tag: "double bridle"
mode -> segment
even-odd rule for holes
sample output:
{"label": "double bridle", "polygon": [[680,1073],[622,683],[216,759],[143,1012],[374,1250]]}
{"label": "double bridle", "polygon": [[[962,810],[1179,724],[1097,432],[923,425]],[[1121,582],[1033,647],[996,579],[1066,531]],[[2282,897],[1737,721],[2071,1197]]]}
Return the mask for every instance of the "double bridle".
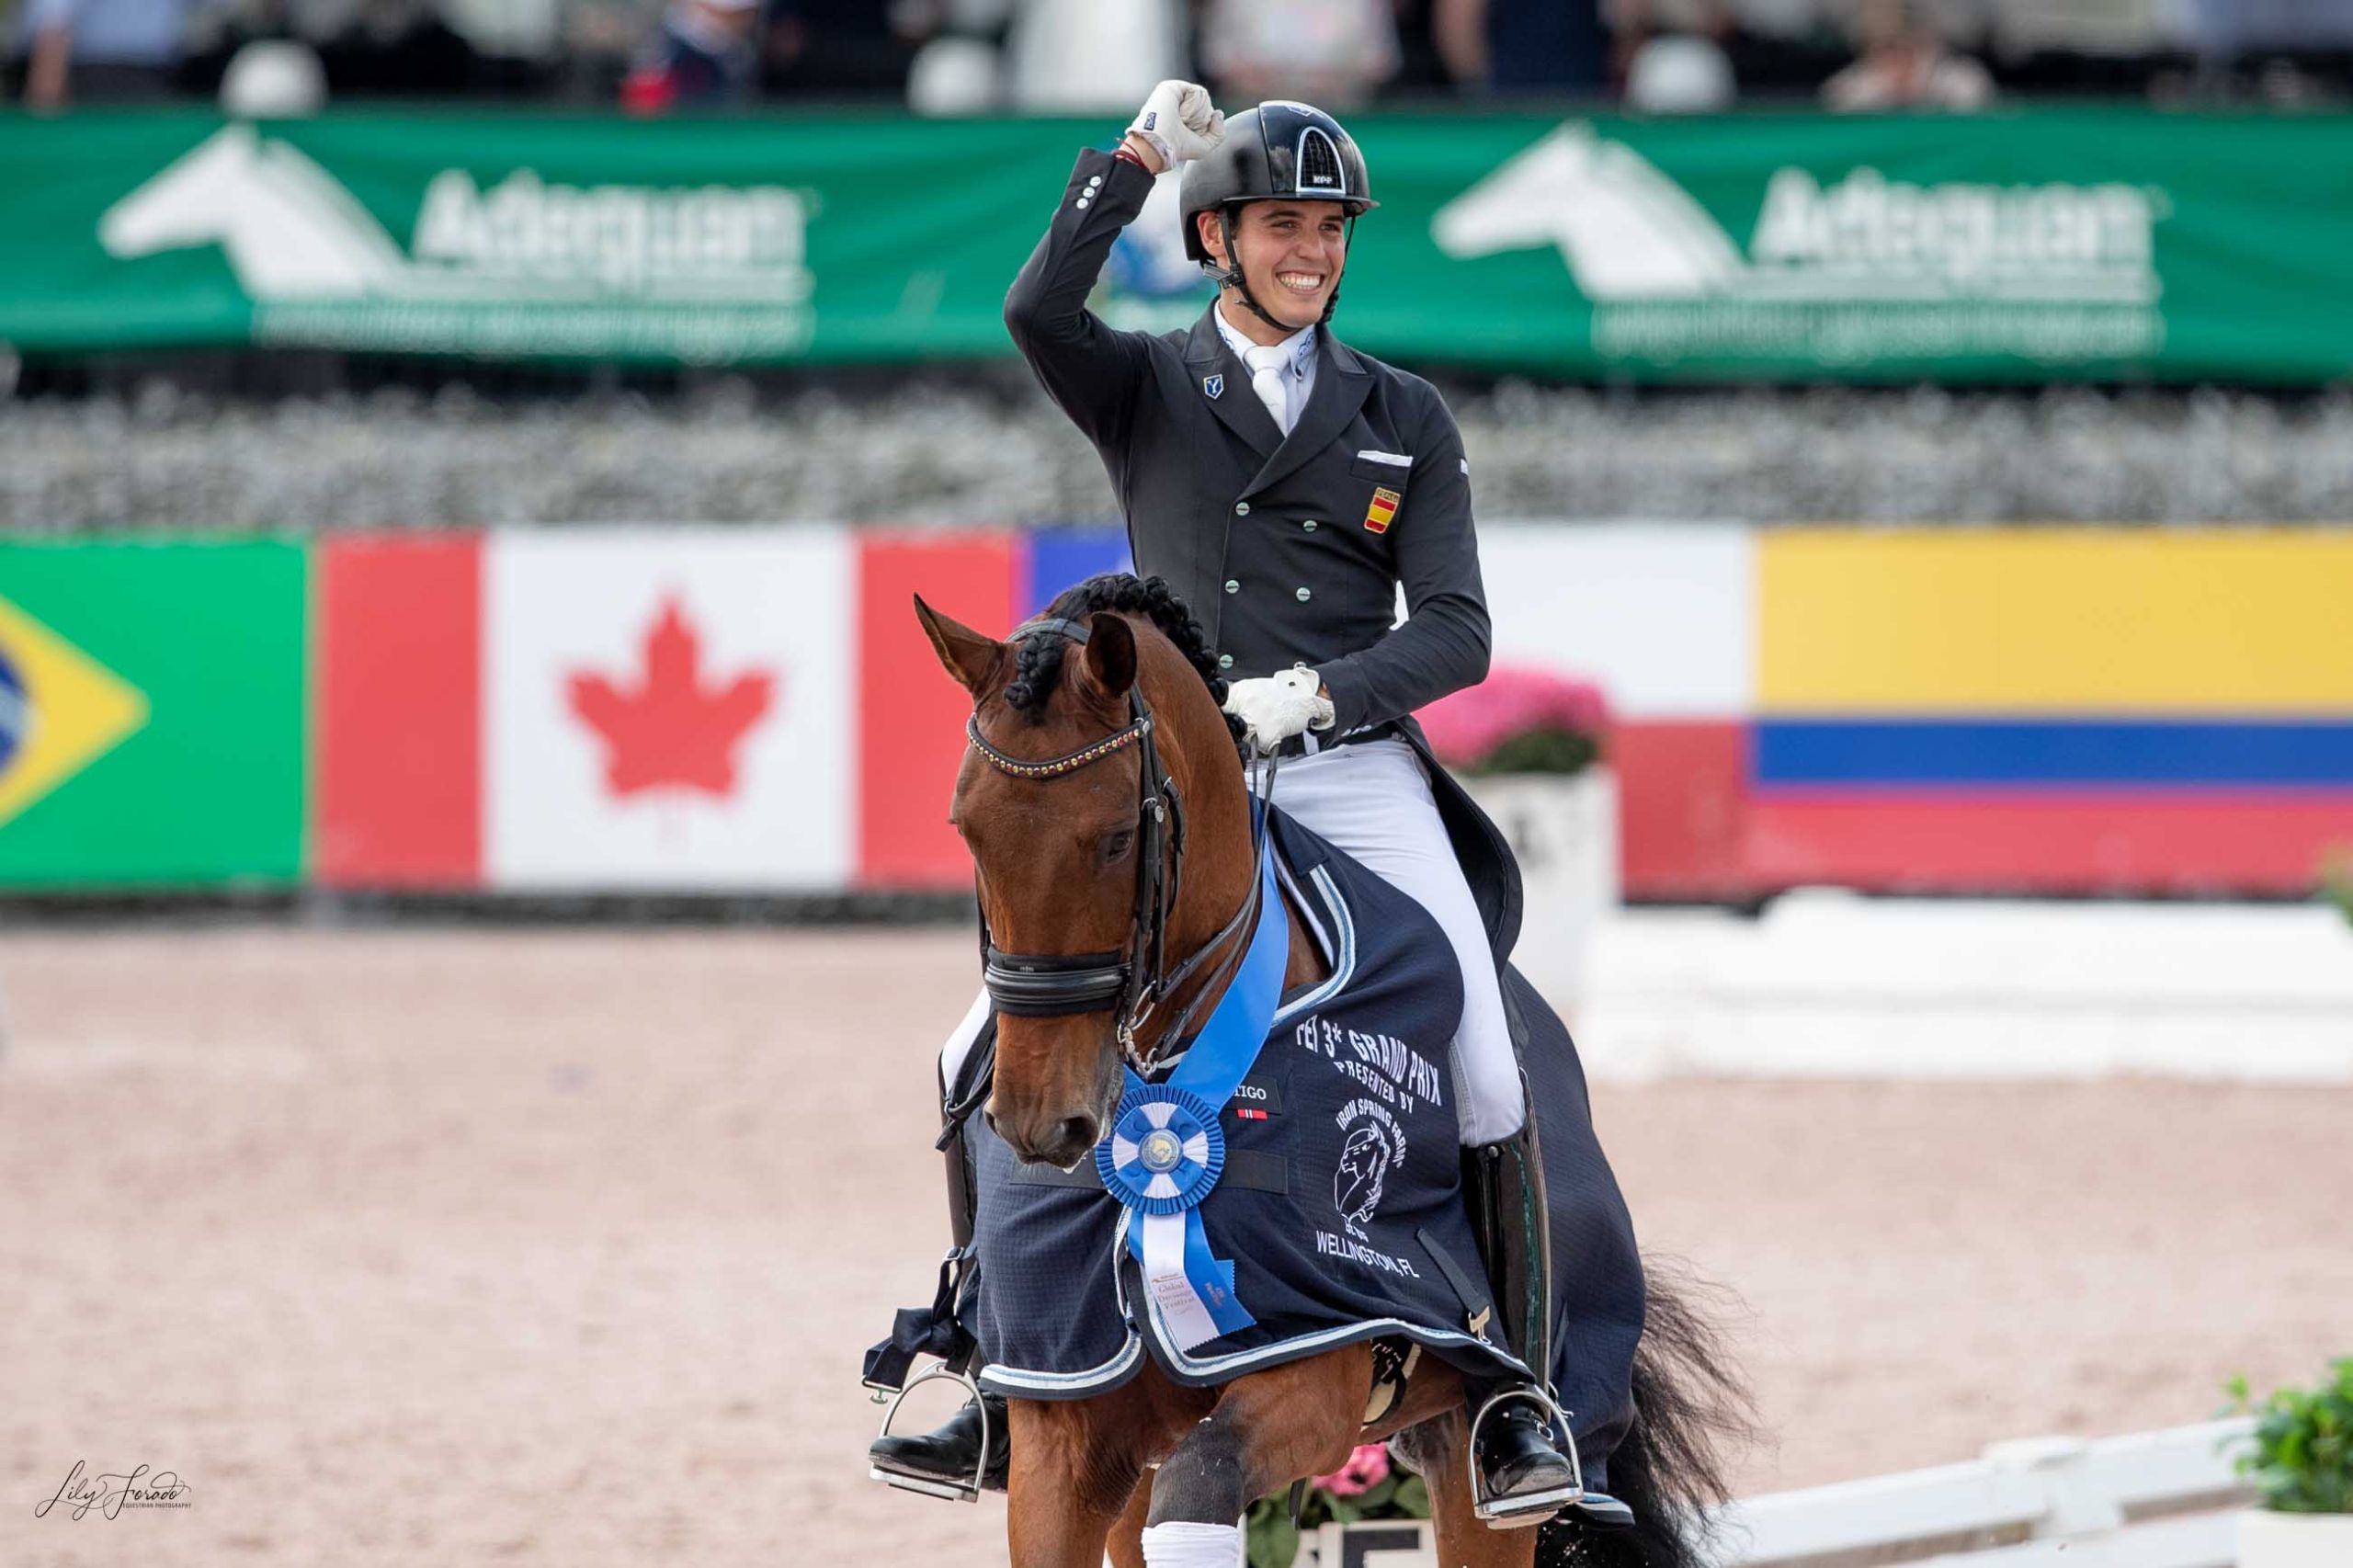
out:
{"label": "double bridle", "polygon": [[[1112,1009],[1123,1057],[1140,1074],[1149,1074],[1158,1060],[1137,1051],[1136,1031],[1156,1007],[1242,930],[1253,928],[1259,879],[1232,920],[1171,972],[1164,972],[1167,925],[1181,891],[1186,833],[1182,801],[1162,762],[1154,738],[1155,721],[1137,682],[1128,690],[1130,721],[1124,728],[1061,756],[1033,760],[1005,754],[981,735],[977,710],[967,724],[968,742],[989,764],[1010,777],[1031,780],[1060,778],[1132,746],[1139,759],[1138,871],[1131,941],[1126,950],[1065,955],[1012,954],[994,946],[983,909],[980,938],[985,985],[993,1005],[1003,1015],[1054,1017]],[[1017,627],[1007,641],[1017,643],[1037,636],[1058,636],[1083,647],[1089,639],[1086,626],[1065,619],[1044,619]],[[1161,1043],[1177,1040],[1209,987],[1194,997],[1162,1034]],[[1247,944],[1233,944],[1236,960]]]}

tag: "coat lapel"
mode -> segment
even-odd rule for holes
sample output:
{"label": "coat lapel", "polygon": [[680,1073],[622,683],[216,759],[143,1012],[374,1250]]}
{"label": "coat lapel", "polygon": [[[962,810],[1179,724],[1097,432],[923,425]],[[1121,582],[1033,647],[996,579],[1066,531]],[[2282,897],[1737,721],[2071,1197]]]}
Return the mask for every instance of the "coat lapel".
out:
{"label": "coat lapel", "polygon": [[[1320,328],[1315,381],[1307,404],[1291,430],[1243,492],[1253,495],[1280,481],[1331,444],[1351,423],[1369,395],[1372,378],[1358,358],[1324,329]],[[1255,393],[1246,400],[1256,405]]]}
{"label": "coat lapel", "polygon": [[[1276,454],[1284,440],[1281,431],[1252,389],[1249,372],[1244,363],[1227,348],[1212,317],[1217,306],[1213,302],[1193,327],[1186,349],[1187,370],[1197,392],[1201,392],[1215,416],[1250,446],[1263,464]],[[1223,385],[1219,396],[1208,397],[1202,390],[1206,378],[1222,375]]]}

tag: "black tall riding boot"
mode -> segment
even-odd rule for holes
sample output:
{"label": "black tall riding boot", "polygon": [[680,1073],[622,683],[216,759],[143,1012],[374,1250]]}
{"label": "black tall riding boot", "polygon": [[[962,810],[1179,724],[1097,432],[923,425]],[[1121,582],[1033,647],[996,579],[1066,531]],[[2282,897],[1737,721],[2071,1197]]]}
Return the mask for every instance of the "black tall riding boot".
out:
{"label": "black tall riding boot", "polygon": [[[978,1180],[963,1129],[987,1083],[993,1055],[995,1017],[991,1018],[967,1058],[964,1082],[984,1086],[965,1092],[960,1104],[943,1092],[948,1121],[938,1142],[945,1161],[952,1247],[942,1266],[938,1292],[929,1311],[901,1312],[893,1338],[869,1353],[868,1381],[874,1386],[901,1387],[914,1354],[937,1354],[948,1369],[969,1376],[978,1363],[978,1346],[954,1319],[955,1301],[972,1262]],[[941,1426],[927,1434],[880,1437],[870,1445],[870,1463],[883,1478],[906,1477],[944,1489],[941,1494],[968,1492],[977,1475],[985,1490],[1005,1490],[1009,1460],[1008,1413],[1002,1397],[984,1394],[965,1403]]]}
{"label": "black tall riding boot", "polygon": [[1481,1482],[1481,1516],[1498,1528],[1536,1524],[1582,1496],[1574,1460],[1561,1447],[1567,1436],[1556,1428],[1550,1392],[1552,1329],[1548,1211],[1535,1122],[1532,1114],[1519,1132],[1503,1141],[1465,1150],[1466,1197],[1495,1303],[1496,1324],[1510,1350],[1536,1374],[1536,1384],[1504,1381],[1475,1384],[1468,1391],[1474,1417],[1485,1408],[1485,1419],[1477,1422],[1474,1461]]}

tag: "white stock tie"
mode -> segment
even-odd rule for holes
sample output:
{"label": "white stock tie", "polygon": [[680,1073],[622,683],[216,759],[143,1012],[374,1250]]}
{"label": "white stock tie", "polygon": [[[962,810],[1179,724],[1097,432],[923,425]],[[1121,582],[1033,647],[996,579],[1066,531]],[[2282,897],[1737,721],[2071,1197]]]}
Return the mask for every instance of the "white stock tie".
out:
{"label": "white stock tie", "polygon": [[1245,359],[1251,373],[1251,387],[1286,437],[1292,428],[1285,369],[1290,354],[1283,346],[1255,346],[1246,350]]}

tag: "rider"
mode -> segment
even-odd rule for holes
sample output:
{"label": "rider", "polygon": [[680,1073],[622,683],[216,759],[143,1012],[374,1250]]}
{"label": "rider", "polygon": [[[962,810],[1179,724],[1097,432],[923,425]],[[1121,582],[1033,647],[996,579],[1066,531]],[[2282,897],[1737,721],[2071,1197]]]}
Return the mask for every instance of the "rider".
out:
{"label": "rider", "polygon": [[[1287,812],[1423,903],[1454,947],[1466,988],[1451,1060],[1470,1198],[1505,1337],[1523,1362],[1547,1375],[1551,1337],[1541,1173],[1488,932],[1442,822],[1411,711],[1484,677],[1490,645],[1462,447],[1452,415],[1429,384],[1345,346],[1328,332],[1356,218],[1372,207],[1361,153],[1332,117],[1302,103],[1271,101],[1226,121],[1199,85],[1160,83],[1114,153],[1083,152],[1047,233],[1010,290],[1005,312],[1011,335],[1051,396],[1097,445],[1125,509],[1137,569],[1165,578],[1195,613],[1230,680],[1226,704],[1258,753],[1281,755],[1279,798]],[[1111,330],[1085,307],[1108,251],[1168,166],[1179,165],[1187,252],[1219,282],[1218,298],[1191,329],[1159,337]],[[1481,1489],[1504,1515],[1579,1503],[1571,1468],[1536,1397],[1506,1398],[1478,1427]],[[982,1461],[982,1408],[969,1403],[935,1434],[877,1440],[878,1468],[968,1483]],[[942,1052],[942,1082],[949,1094],[990,1017],[983,994]],[[1006,1422],[989,1419],[989,1472],[1002,1474]],[[951,1151],[951,1207],[969,1211],[960,1162]],[[1410,618],[1392,628],[1401,584]],[[1474,1406],[1506,1384],[1472,1389]]]}

